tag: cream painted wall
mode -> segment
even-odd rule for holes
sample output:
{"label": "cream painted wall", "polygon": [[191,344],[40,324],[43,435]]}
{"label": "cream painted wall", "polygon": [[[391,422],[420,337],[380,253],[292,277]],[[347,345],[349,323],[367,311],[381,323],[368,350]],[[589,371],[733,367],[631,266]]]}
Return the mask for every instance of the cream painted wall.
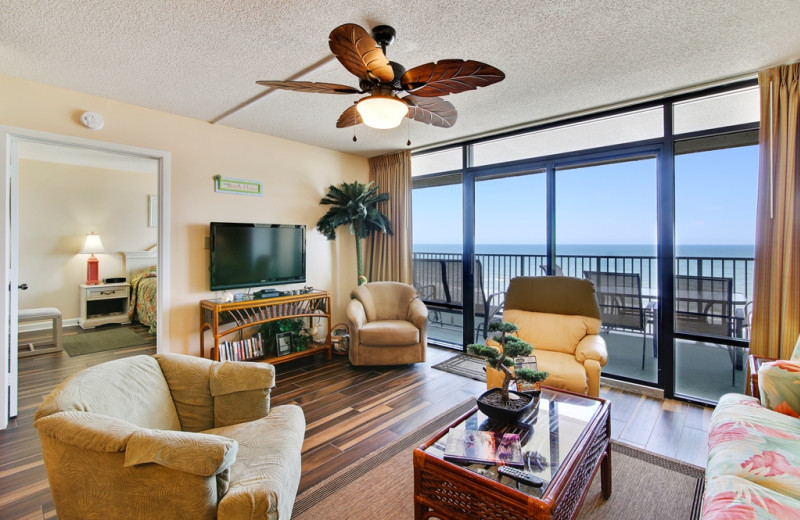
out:
{"label": "cream painted wall", "polygon": [[[355,282],[355,254],[353,241],[346,229],[341,229],[339,239],[330,243],[312,228],[324,210],[317,204],[329,185],[351,180],[368,181],[368,164],[365,158],[174,115],[85,94],[0,75],[0,124],[66,135],[167,151],[171,153],[171,205],[170,326],[169,351],[199,354],[199,300],[215,296],[208,289],[208,252],[203,246],[209,223],[216,220],[298,224],[307,225],[307,277],[309,285],[332,291],[334,322],[345,321],[344,309]],[[214,193],[213,176],[219,175],[262,181],[267,191],[262,198]],[[99,131],[88,130],[79,123],[79,115],[85,111],[98,112],[105,118],[105,126]]]}
{"label": "cream painted wall", "polygon": [[107,254],[98,254],[100,279],[119,276],[127,277],[122,251],[139,251],[148,249],[157,242],[157,229],[148,227],[148,196],[158,193],[157,176],[152,174],[113,170],[32,160],[20,159],[19,167],[19,280],[30,285],[28,290],[19,292],[19,308],[58,307],[65,321],[80,318],[80,301],[79,284],[86,280],[86,262],[88,255],[78,255],[86,233],[93,232],[99,234]]}

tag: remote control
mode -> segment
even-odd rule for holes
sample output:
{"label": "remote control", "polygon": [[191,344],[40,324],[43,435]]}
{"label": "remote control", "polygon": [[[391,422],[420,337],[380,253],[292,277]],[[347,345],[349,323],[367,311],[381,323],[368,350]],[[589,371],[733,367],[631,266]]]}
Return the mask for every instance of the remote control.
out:
{"label": "remote control", "polygon": [[498,473],[509,477],[513,479],[524,483],[533,487],[541,487],[543,484],[543,480],[532,473],[521,470],[507,465],[498,466]]}

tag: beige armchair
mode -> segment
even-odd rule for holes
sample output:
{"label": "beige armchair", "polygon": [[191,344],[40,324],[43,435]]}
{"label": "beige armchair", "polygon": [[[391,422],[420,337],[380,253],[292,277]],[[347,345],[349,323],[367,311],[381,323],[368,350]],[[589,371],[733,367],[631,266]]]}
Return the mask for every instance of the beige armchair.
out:
{"label": "beige armchair", "polygon": [[46,470],[59,520],[165,519],[290,519],[301,472],[300,457],[306,423],[301,408],[293,405],[270,407],[270,390],[274,385],[274,369],[270,364],[220,362],[184,355],[143,355],[115,360],[90,367],[67,379],[48,396],[36,412],[34,425],[39,431]]}
{"label": "beige armchair", "polygon": [[347,308],[347,316],[352,325],[349,354],[349,359],[353,365],[384,365],[407,364],[425,361],[426,351],[426,342],[427,308],[419,298],[416,290],[413,286],[397,282],[372,282],[363,284],[351,292],[352,299]]}
{"label": "beige armchair", "polygon": [[512,279],[506,293],[503,319],[519,326],[518,336],[533,345],[539,369],[549,372],[549,377],[544,381],[544,385],[593,396],[599,396],[601,370],[608,360],[605,342],[599,335],[601,325],[600,312],[592,282],[588,280],[561,276],[517,277]]}

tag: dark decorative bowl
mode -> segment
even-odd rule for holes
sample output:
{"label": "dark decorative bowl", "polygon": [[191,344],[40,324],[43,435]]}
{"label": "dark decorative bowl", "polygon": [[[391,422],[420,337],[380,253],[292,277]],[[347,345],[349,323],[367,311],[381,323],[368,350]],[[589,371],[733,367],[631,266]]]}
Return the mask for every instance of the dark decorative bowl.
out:
{"label": "dark decorative bowl", "polygon": [[537,401],[532,396],[527,394],[510,390],[509,393],[517,396],[520,400],[524,400],[524,405],[512,408],[503,405],[501,395],[503,391],[499,388],[492,388],[480,395],[477,400],[477,405],[480,411],[490,419],[496,422],[504,424],[518,422],[523,416],[527,414]]}

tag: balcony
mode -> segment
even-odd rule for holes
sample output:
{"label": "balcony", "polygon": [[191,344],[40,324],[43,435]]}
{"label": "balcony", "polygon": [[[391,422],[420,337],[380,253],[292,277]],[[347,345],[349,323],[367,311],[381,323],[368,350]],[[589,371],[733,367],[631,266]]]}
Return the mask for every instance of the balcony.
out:
{"label": "balcony", "polygon": [[[747,317],[752,299],[754,258],[682,256],[675,261],[676,277],[684,279],[703,278],[726,281],[729,286],[730,326],[724,334],[712,331],[707,333],[719,336],[703,341],[676,340],[676,393],[715,402],[724,393],[744,390],[744,348],[732,346],[737,341],[747,337]],[[429,340],[452,345],[460,350],[463,340],[461,255],[452,253],[418,253],[414,253],[414,282],[429,307]],[[536,276],[545,274],[546,257],[542,255],[520,254],[476,254],[475,291],[475,342],[483,342],[486,319],[502,318],[502,295],[511,278],[518,276]],[[605,375],[652,383],[657,383],[658,363],[654,346],[654,325],[651,318],[643,332],[611,326],[604,328],[603,335],[609,351],[609,361],[604,370]],[[584,277],[586,272],[618,273],[637,275],[640,286],[642,308],[652,308],[658,296],[657,264],[655,256],[600,256],[558,255],[555,260],[561,275]],[[706,334],[704,329],[693,330],[687,325],[685,331]]]}

